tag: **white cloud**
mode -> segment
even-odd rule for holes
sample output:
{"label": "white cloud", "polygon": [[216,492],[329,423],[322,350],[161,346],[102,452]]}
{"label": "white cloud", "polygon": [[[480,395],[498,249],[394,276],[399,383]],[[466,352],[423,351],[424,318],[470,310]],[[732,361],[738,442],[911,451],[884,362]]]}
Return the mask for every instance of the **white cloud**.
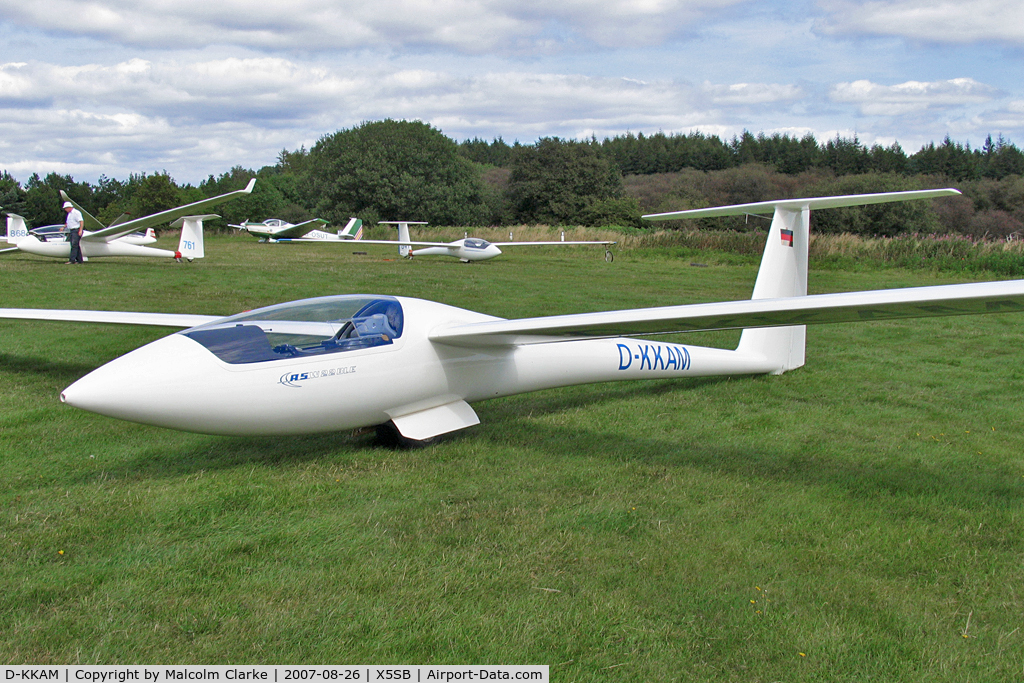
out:
{"label": "white cloud", "polygon": [[183,0],[170,3],[159,0],[0,0],[0,13],[9,21],[47,31],[86,36],[121,45],[169,48],[227,45],[315,51],[396,46],[425,46],[472,54],[494,51],[530,52],[572,46],[588,50],[592,43],[612,47],[638,41],[658,43],[679,32],[709,12],[741,3],[745,0],[566,0],[560,3],[537,0],[269,0],[263,2]]}
{"label": "white cloud", "polygon": [[896,116],[929,109],[958,107],[964,105],[988,102],[997,96],[995,89],[969,78],[958,78],[950,80],[933,82],[908,81],[897,85],[885,86],[865,80],[835,84],[830,94],[831,101],[856,104],[862,114],[870,116]]}
{"label": "white cloud", "polygon": [[386,117],[429,121],[453,138],[502,136],[531,142],[541,136],[581,137],[619,135],[627,130],[716,131],[723,110],[745,109],[752,104],[788,103],[802,96],[799,87],[782,84],[693,85],[671,81],[649,81],[521,71],[498,71],[468,76],[447,71],[380,66],[340,70],[274,57],[207,60],[193,62],[130,60],[110,66],[92,64],[69,67],[37,62],[0,66],[0,127],[0,137],[6,140],[5,165],[17,168],[49,158],[55,162],[88,164],[92,159],[116,160],[115,167],[102,171],[113,178],[145,168],[166,169],[190,182],[238,164],[254,167],[272,163],[282,148],[295,149],[335,130]]}
{"label": "white cloud", "polygon": [[974,122],[976,126],[990,132],[994,137],[998,133],[1024,129],[1024,100],[1013,100],[1008,102],[1003,106],[984,113]]}
{"label": "white cloud", "polygon": [[915,40],[949,43],[965,43],[994,40],[1024,45],[1024,5],[1018,0],[876,0],[864,3],[845,0],[827,0],[819,4],[827,13],[818,26],[820,30],[835,34],[854,33],[905,37]]}
{"label": "white cloud", "polygon": [[724,105],[748,105],[765,104],[790,101],[798,99],[804,95],[800,87],[790,84],[776,84],[742,83],[727,85],[717,85],[705,83],[704,88],[715,104]]}
{"label": "white cloud", "polygon": [[[254,4],[246,0],[0,0],[6,64],[0,65],[0,168],[15,172],[72,169],[84,179],[166,169],[182,182],[193,182],[236,165],[255,167],[274,162],[279,150],[309,146],[326,133],[383,118],[424,120],[456,139],[477,136],[531,142],[542,136],[605,137],[631,132],[702,132],[728,138],[743,131],[813,133],[820,139],[857,134],[862,141],[898,139],[908,147],[950,134],[960,140],[1001,133],[1024,142],[1024,97],[1012,64],[989,42],[950,49],[935,43],[978,40],[1020,42],[1022,8],[1010,3],[900,0],[805,0],[799,3],[745,0],[487,0],[270,0]],[[887,36],[880,39],[844,40],[850,36]]]}

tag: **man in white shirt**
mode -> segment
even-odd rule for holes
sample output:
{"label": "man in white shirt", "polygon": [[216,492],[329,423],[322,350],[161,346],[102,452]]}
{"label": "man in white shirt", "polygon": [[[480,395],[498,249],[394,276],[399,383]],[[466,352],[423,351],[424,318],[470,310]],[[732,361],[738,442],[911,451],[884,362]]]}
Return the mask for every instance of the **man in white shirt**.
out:
{"label": "man in white shirt", "polygon": [[82,214],[73,206],[71,202],[64,202],[63,207],[67,215],[65,225],[68,235],[68,239],[71,243],[69,259],[65,264],[77,264],[84,263],[84,259],[82,253],[80,245],[80,241],[84,231],[84,220]]}

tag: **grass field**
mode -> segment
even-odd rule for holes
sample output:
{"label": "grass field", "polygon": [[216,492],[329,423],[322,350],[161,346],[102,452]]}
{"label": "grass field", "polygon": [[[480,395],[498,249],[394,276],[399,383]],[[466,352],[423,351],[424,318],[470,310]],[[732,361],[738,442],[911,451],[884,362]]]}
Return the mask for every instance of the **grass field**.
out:
{"label": "grass field", "polygon": [[[58,391],[89,370],[170,330],[0,320],[0,661],[7,663],[264,663],[549,664],[553,681],[1024,681],[1024,371],[1020,316],[1002,315],[810,328],[806,367],[783,376],[589,385],[478,403],[482,424],[438,445],[412,452],[378,449],[369,434],[247,439],[193,435],[117,422],[59,405]],[[747,298],[756,272],[756,258],[638,248],[619,251],[610,265],[598,249],[526,249],[480,265],[426,257],[410,262],[317,245],[263,245],[231,236],[211,236],[206,258],[191,265],[148,259],[102,259],[73,270],[43,258],[8,253],[0,259],[1,306],[87,308],[220,314],[311,295],[366,292],[417,296],[507,317]],[[816,270],[812,261],[811,293],[963,281],[921,269]],[[733,345],[736,332],[689,337],[694,343]],[[274,419],[274,407],[253,396],[251,409]]]}

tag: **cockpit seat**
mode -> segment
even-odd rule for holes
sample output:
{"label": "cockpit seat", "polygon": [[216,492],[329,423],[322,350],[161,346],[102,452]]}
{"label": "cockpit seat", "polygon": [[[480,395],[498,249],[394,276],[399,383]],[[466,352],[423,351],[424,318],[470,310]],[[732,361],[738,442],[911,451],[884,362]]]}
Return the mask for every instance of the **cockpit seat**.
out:
{"label": "cockpit seat", "polygon": [[384,314],[375,314],[360,320],[354,321],[356,331],[360,337],[376,335],[383,335],[388,340],[392,339],[397,336]]}

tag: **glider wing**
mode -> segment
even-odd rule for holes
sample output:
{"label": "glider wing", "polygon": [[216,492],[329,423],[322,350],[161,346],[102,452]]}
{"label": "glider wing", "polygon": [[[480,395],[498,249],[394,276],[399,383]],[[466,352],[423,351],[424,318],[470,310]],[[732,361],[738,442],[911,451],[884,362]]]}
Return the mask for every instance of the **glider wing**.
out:
{"label": "glider wing", "polygon": [[513,246],[539,246],[562,245],[615,245],[616,241],[540,241],[538,242],[490,242],[497,247]]}
{"label": "glider wing", "polygon": [[0,308],[0,318],[76,322],[144,325],[181,328],[187,328],[220,319],[224,316],[135,312],[37,309]]}
{"label": "glider wing", "polygon": [[299,238],[315,229],[319,229],[329,224],[329,222],[323,219],[316,218],[302,222],[274,233],[270,236],[274,239],[285,238]]}
{"label": "glider wing", "polygon": [[442,326],[430,331],[429,338],[434,342],[463,347],[507,346],[600,337],[639,336],[654,334],[894,319],[903,318],[1024,311],[1024,280],[1006,281],[816,295],[773,299],[758,299],[590,313]]}
{"label": "glider wing", "polygon": [[[82,238],[87,241],[109,242],[131,232],[169,223],[184,216],[206,214],[208,209],[225,202],[251,193],[255,183],[255,179],[251,179],[245,188],[153,214],[130,220],[97,230]],[[61,190],[61,194],[65,201],[69,201],[86,216],[86,212]],[[85,218],[87,227],[92,224]]]}

